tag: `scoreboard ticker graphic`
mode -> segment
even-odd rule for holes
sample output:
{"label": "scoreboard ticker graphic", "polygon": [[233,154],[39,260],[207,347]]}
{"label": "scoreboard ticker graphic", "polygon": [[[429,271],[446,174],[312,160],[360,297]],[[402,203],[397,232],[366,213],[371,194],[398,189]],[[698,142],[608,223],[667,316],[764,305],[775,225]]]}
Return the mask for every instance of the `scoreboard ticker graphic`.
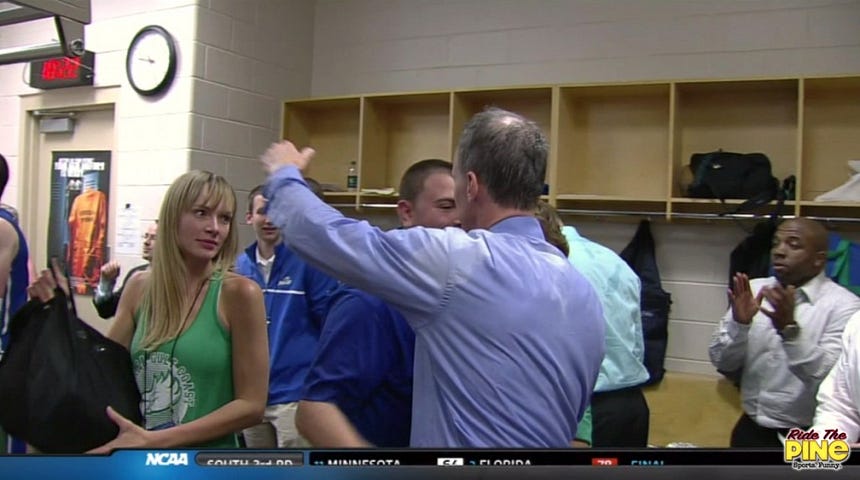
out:
{"label": "scoreboard ticker graphic", "polygon": [[784,480],[786,475],[801,475],[805,478],[860,478],[860,455],[848,457],[840,471],[813,471],[797,473],[784,460],[782,449],[621,449],[615,450],[577,449],[555,450],[477,450],[367,449],[356,450],[121,450],[105,456],[87,455],[16,455],[0,456],[0,477],[4,480],[53,478],[91,480],[95,478],[211,480],[264,479],[392,479],[427,480],[441,478],[467,479],[616,478],[682,478],[695,474],[697,480],[755,475],[757,480],[770,478]]}

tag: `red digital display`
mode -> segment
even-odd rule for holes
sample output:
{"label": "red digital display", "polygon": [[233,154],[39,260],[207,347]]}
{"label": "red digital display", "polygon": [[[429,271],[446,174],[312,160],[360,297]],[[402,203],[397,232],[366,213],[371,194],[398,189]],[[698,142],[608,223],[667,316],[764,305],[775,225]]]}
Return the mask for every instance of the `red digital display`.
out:
{"label": "red digital display", "polygon": [[49,81],[65,79],[77,79],[80,72],[80,61],[76,58],[63,57],[65,58],[56,58],[45,61],[41,70],[41,79]]}
{"label": "red digital display", "polygon": [[30,86],[34,88],[48,89],[87,85],[94,85],[95,57],[93,52],[87,51],[80,57],[58,57],[30,62]]}

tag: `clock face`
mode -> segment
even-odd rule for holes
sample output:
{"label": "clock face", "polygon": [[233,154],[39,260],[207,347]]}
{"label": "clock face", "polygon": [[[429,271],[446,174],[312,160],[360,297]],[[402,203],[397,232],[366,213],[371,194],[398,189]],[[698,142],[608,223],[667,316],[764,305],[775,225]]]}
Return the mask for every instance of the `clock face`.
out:
{"label": "clock face", "polygon": [[126,64],[128,77],[133,88],[142,95],[153,95],[163,91],[169,86],[173,79],[176,69],[176,54],[173,40],[169,33],[160,27],[151,26],[143,29],[132,40],[128,53]]}

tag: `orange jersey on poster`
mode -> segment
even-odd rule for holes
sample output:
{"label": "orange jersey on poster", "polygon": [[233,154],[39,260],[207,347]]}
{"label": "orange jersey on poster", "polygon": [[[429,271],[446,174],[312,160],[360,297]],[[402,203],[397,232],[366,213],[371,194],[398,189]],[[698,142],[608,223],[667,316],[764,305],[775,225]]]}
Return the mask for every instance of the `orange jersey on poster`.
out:
{"label": "orange jersey on poster", "polygon": [[106,194],[98,190],[90,189],[76,197],[71,207],[68,221],[70,236],[69,255],[71,275],[82,279],[88,284],[93,286],[97,285],[99,268],[104,261],[104,250],[106,234],[107,214]]}

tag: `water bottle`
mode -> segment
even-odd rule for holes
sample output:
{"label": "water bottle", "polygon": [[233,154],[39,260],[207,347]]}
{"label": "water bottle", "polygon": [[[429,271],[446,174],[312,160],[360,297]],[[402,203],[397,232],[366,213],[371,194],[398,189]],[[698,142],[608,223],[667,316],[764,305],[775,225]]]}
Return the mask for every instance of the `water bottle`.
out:
{"label": "water bottle", "polygon": [[355,192],[357,190],[358,178],[358,173],[357,166],[355,161],[351,161],[348,168],[347,179],[347,191],[351,192]]}

